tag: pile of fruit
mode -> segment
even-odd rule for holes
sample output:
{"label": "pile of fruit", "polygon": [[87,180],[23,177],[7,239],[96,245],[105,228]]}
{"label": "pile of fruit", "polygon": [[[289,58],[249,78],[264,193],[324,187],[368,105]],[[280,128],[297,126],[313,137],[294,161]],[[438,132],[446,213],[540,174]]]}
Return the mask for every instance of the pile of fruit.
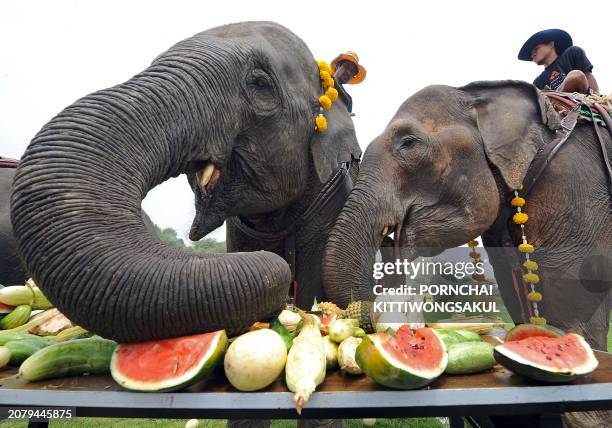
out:
{"label": "pile of fruit", "polygon": [[[249,332],[229,339],[224,330],[203,334],[138,343],[120,344],[95,336],[90,337],[86,331],[67,322],[63,328],[46,324],[60,314],[32,284],[28,284],[31,294],[21,289],[22,296],[29,296],[27,302],[11,300],[12,306],[0,323],[11,328],[0,333],[0,357],[5,365],[20,365],[20,376],[29,381],[91,373],[110,373],[118,384],[129,390],[154,392],[173,391],[188,387],[208,377],[216,367],[223,367],[225,376],[234,388],[241,391],[256,391],[266,388],[283,375],[299,414],[317,387],[325,380],[327,372],[337,367],[348,376],[367,376],[382,385],[397,389],[415,389],[427,385],[442,375],[464,375],[490,370],[498,363],[526,379],[548,382],[567,382],[594,371],[598,363],[591,349],[581,336],[547,326],[522,324],[509,331],[505,340],[495,347],[482,339],[479,334],[468,329],[419,327],[413,330],[409,325],[378,325],[371,319],[371,302],[353,302],[345,311],[328,302],[316,304],[307,312],[288,308],[268,322],[255,323]],[[46,305],[47,309],[33,317],[20,315],[16,311],[24,305],[34,309]],[[18,294],[0,289],[0,302],[7,303],[5,296]]]}
{"label": "pile of fruit", "polygon": [[0,368],[7,366],[19,367],[19,376],[29,382],[58,377],[109,373],[110,360],[117,343],[97,336],[93,336],[84,329],[74,325],[52,305],[33,281],[29,280],[24,286],[0,287]]}

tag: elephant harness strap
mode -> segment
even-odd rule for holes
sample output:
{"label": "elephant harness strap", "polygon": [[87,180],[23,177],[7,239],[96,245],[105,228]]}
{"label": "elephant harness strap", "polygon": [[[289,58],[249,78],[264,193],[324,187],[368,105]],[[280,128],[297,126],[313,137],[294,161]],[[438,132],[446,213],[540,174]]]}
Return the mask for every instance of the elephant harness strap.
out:
{"label": "elephant harness strap", "polygon": [[[501,212],[497,219],[488,232],[492,237],[493,245],[497,247],[504,247],[505,258],[511,266],[513,286],[517,300],[515,307],[519,309],[522,322],[527,322],[532,315],[532,307],[529,303],[527,297],[529,289],[523,279],[521,263],[516,252],[516,243],[512,236],[512,231],[515,225],[512,219],[514,212],[509,202],[514,195],[511,191],[501,205]],[[561,128],[557,130],[555,138],[549,143],[541,147],[528,169],[523,184],[523,195],[527,196],[547,166],[559,150],[568,139],[575,128],[582,111],[587,107],[578,101],[561,122]],[[601,135],[599,121],[593,118],[592,122],[601,150],[607,172],[608,188],[612,199],[612,169],[610,165],[604,140]],[[597,103],[592,106],[603,120],[612,137],[612,125],[609,114]]]}
{"label": "elephant harness strap", "polygon": [[325,217],[329,211],[336,210],[335,203],[330,203],[339,198],[346,199],[350,190],[348,169],[343,165],[335,172],[327,183],[322,188],[313,201],[299,218],[289,227],[278,232],[262,232],[254,229],[246,224],[238,217],[232,217],[228,219],[230,223],[246,235],[256,240],[273,243],[284,244],[284,258],[290,266],[292,277],[292,299],[294,304],[297,300],[297,291],[298,285],[296,277],[296,228],[305,226],[315,218],[321,216]]}
{"label": "elephant harness strap", "polygon": [[19,165],[19,160],[8,158],[0,157],[0,168],[17,168]]}

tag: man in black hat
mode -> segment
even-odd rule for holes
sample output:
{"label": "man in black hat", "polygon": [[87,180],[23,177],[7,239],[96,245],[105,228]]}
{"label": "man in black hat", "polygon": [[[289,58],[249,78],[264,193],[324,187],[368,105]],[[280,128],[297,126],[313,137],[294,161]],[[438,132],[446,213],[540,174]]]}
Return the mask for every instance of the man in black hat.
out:
{"label": "man in black hat", "polygon": [[519,60],[534,62],[545,67],[544,71],[534,80],[534,85],[540,89],[550,89],[563,92],[598,93],[599,89],[597,82],[592,73],[593,66],[587,57],[583,49],[573,45],[571,37],[567,32],[559,29],[551,29],[541,31],[531,36],[523,45],[518,55]]}

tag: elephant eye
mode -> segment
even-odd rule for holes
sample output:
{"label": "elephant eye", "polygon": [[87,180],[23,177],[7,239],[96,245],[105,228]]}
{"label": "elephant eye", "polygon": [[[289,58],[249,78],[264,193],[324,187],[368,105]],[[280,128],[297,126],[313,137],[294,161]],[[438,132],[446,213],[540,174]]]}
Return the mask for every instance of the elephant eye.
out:
{"label": "elephant eye", "polygon": [[418,141],[417,137],[411,135],[409,136],[403,137],[400,141],[399,148],[400,150],[407,149],[411,147]]}
{"label": "elephant eye", "polygon": [[260,69],[255,69],[251,74],[248,80],[248,84],[255,87],[264,89],[265,88],[272,88],[272,81],[269,75],[264,71]]}

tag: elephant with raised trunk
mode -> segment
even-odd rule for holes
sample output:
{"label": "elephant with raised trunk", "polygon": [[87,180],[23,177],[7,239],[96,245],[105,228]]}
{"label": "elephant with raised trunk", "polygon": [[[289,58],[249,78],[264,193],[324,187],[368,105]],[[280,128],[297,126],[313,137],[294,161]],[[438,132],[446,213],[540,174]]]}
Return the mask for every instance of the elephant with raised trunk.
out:
{"label": "elephant with raised trunk", "polygon": [[[19,164],[18,160],[0,157],[0,243],[0,284],[5,285],[16,285],[25,283],[30,278],[20,258],[11,222],[10,213],[10,196],[12,189],[12,184],[16,169]],[[149,217],[146,212],[142,211],[142,219],[148,231],[155,234],[155,226]]]}
{"label": "elephant with raised trunk", "polygon": [[0,157],[0,259],[0,284],[7,285],[23,284],[28,278],[18,254],[16,242],[10,221],[10,203],[9,203],[11,188],[16,169],[19,163],[17,160]]}
{"label": "elephant with raised trunk", "polygon": [[[356,167],[348,173],[345,166],[356,163],[361,155],[351,120],[342,102],[336,102],[326,114],[330,125],[326,133],[316,133],[314,123],[322,90],[317,64],[304,42],[283,26],[266,22],[250,22],[217,27],[179,42],[155,59],[149,67],[122,84],[87,95],[62,111],[41,129],[28,146],[16,175],[11,202],[12,220],[20,251],[35,280],[57,307],[76,323],[103,336],[123,342],[148,340],[225,329],[232,335],[281,310],[286,303],[292,272],[283,257],[291,246],[299,289],[298,301],[303,307],[315,296],[323,297],[319,267],[327,235],[348,194]],[[151,188],[179,174],[186,174],[196,196],[196,217],[189,236],[196,240],[231,218],[228,236],[230,251],[271,250],[209,255],[192,254],[163,244],[146,231],[141,216],[141,202]],[[321,209],[321,216],[306,216],[313,203]],[[281,239],[266,239],[276,233]],[[281,238],[291,238],[292,246]]]}
{"label": "elephant with raised trunk", "polygon": [[[485,246],[494,246],[500,231],[494,226],[513,189],[520,188],[528,169],[542,146],[554,140],[561,119],[548,100],[530,84],[513,81],[473,83],[463,87],[429,86],[416,93],[403,103],[384,131],[368,146],[361,165],[359,177],[329,238],[324,269],[324,285],[330,297],[341,304],[349,300],[348,290],[355,284],[371,287],[374,255],[385,235],[393,231],[397,254],[406,259],[434,255],[482,235]],[[583,335],[595,349],[605,350],[610,312],[610,286],[612,278],[612,205],[607,172],[600,145],[590,124],[576,127],[569,139],[557,152],[531,190],[525,207],[530,218],[525,227],[527,239],[536,247],[532,258],[538,262],[541,281],[535,288],[544,295],[538,309],[550,324]],[[517,257],[521,229],[510,221],[511,241],[507,249],[489,248],[488,252],[503,299],[508,304],[517,298],[508,267],[511,257]],[[608,132],[602,132],[608,157],[612,156],[612,146]],[[509,308],[515,320],[525,322],[514,308]]]}

